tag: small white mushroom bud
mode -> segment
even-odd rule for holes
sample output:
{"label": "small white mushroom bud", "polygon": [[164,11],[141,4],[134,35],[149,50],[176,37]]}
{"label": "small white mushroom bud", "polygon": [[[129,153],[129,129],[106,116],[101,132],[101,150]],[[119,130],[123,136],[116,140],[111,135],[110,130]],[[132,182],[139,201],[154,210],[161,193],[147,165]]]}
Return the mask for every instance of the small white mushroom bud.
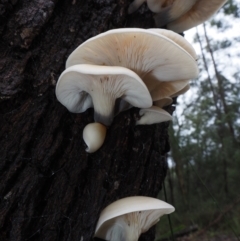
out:
{"label": "small white mushroom bud", "polygon": [[99,123],[91,123],[86,126],[85,127],[83,131],[83,138],[85,142],[88,147],[86,149],[87,152],[92,153],[96,151],[103,145],[106,135],[106,126],[103,125]]}

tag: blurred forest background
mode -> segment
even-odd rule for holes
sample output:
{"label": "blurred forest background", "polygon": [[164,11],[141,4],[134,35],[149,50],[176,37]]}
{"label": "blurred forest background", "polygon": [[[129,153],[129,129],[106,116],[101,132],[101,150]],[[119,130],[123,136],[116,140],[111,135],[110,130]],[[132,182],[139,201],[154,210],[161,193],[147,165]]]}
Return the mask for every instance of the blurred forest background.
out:
{"label": "blurred forest background", "polygon": [[[165,183],[168,201],[174,205],[177,210],[171,216],[171,224],[175,238],[185,229],[187,234],[192,229],[197,231],[192,233],[189,238],[180,240],[240,240],[240,59],[240,0],[227,2],[223,9],[208,22],[190,31],[186,31],[185,36],[194,46],[198,53],[200,72],[199,78],[191,82],[191,90],[177,100],[177,106],[170,132],[171,152],[169,156],[169,170]],[[163,217],[158,226],[156,240],[173,240],[171,236],[168,217]],[[158,197],[165,199],[164,191]]]}

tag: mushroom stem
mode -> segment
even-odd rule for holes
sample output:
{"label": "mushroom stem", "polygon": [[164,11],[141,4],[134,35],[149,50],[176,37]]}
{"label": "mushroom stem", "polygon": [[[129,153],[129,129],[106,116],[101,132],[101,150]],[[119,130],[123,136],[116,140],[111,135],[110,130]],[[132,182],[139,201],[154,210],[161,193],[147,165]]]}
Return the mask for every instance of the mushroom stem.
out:
{"label": "mushroom stem", "polygon": [[94,118],[95,122],[101,123],[106,126],[110,126],[112,122],[114,117],[115,101],[115,97],[112,96],[111,93],[104,92],[98,91],[98,93],[94,93],[96,94],[92,95],[92,99],[94,108]]}
{"label": "mushroom stem", "polygon": [[[154,214],[156,215],[152,214],[152,210],[143,212],[140,211],[134,212],[119,216],[114,219],[108,222],[113,223],[110,229],[107,231],[106,240],[113,241],[136,241],[138,240],[141,233],[146,231],[152,226],[156,224],[159,220],[158,216],[163,212],[159,210]],[[149,222],[148,218],[150,216],[155,221]],[[142,226],[146,226],[145,227],[146,230],[142,230]]]}
{"label": "mushroom stem", "polygon": [[111,227],[107,232],[106,239],[110,241],[137,241],[141,233],[140,227],[139,223],[141,222],[140,218],[138,214],[140,212],[134,212],[128,214],[122,215],[118,217],[113,220],[111,220],[111,223],[114,222]]}

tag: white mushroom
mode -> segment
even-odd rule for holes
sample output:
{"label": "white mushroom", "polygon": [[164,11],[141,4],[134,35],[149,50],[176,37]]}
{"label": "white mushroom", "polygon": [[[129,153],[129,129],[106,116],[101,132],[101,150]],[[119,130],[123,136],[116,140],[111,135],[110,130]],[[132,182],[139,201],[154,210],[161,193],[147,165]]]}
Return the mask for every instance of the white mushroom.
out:
{"label": "white mushroom", "polygon": [[178,18],[184,14],[195,4],[197,0],[135,0],[129,5],[128,12],[130,14],[134,12],[146,1],[149,8],[152,12],[157,13],[156,18],[156,22],[158,27],[161,27],[174,20]]}
{"label": "white mushroom", "polygon": [[149,197],[137,196],[133,197],[129,197],[118,200],[108,206],[101,212],[100,217],[98,221],[94,236],[105,240],[112,241],[137,241],[141,233],[147,232],[146,231],[158,222],[161,216],[172,213],[175,210],[173,206],[167,203],[157,199]]}
{"label": "white mushroom", "polygon": [[154,77],[146,75],[146,80],[148,81],[145,81],[150,93],[153,100],[154,101],[167,97],[174,95],[177,92],[183,89],[189,82],[189,80],[183,80],[175,81],[163,82],[163,81],[156,83],[157,80]]}
{"label": "white mushroom", "polygon": [[153,106],[156,106],[161,108],[169,105],[172,104],[173,101],[171,97],[167,97],[163,98],[153,102]]}
{"label": "white mushroom", "polygon": [[129,6],[128,10],[128,14],[130,14],[136,11],[146,0],[133,0],[133,1]]}
{"label": "white mushroom", "polygon": [[151,106],[153,107],[142,109],[140,109],[139,113],[141,117],[136,123],[136,125],[148,125],[155,124],[163,122],[170,121],[172,120],[172,116],[166,111],[161,108],[160,108],[156,106]]}
{"label": "white mushroom", "polygon": [[198,57],[196,53],[196,52],[192,46],[185,38],[178,34],[173,31],[164,29],[154,28],[152,28],[147,30],[152,31],[161,35],[163,35],[168,38],[170,39],[181,47],[185,50],[186,50],[196,61]]}
{"label": "white mushroom", "polygon": [[148,7],[151,11],[156,13],[164,10],[167,6],[172,5],[172,2],[175,0],[134,0],[129,6],[128,10],[128,14],[130,14],[134,12],[145,2],[147,2]]}
{"label": "white mushroom", "polygon": [[175,20],[180,17],[192,8],[192,6],[199,0],[170,0],[172,1],[168,1],[165,8],[160,9],[160,11],[155,12],[157,13],[154,18],[155,18],[156,25],[157,27],[161,27],[164,26],[170,22]]}
{"label": "white mushroom", "polygon": [[[155,77],[151,76],[151,74],[146,74],[144,80],[145,78],[145,83],[147,86],[149,90],[152,97],[153,101],[167,97],[172,95],[181,90],[187,85],[189,84],[189,80],[182,80],[165,82],[161,81],[156,84],[157,81]],[[155,29],[147,29],[149,30],[164,36],[170,39],[180,46],[185,50],[196,60],[197,60],[197,55],[194,49],[190,43],[188,41],[178,34],[172,31],[167,30],[163,29],[159,29],[153,28]]]}
{"label": "white mushroom", "polygon": [[180,17],[173,21],[168,24],[167,27],[169,29],[179,33],[185,31],[198,25],[209,19],[211,17],[228,1],[226,0],[198,0],[192,7],[190,10]]}
{"label": "white mushroom", "polygon": [[82,44],[75,50],[72,53],[69,57],[66,63],[67,68],[73,65],[80,64],[90,64],[110,66],[122,66],[132,70],[139,75],[142,80],[147,83],[145,76],[146,74],[150,78],[154,78],[158,81],[169,81],[182,80],[194,78],[198,75],[198,68],[195,60],[187,51],[170,39],[160,34],[148,30],[133,28],[128,29],[114,29],[98,35],[88,40]]}
{"label": "white mushroom", "polygon": [[185,93],[190,89],[190,85],[188,83],[186,86],[177,92],[170,96],[173,98],[176,97]]}
{"label": "white mushroom", "polygon": [[101,147],[104,142],[106,135],[106,126],[103,125],[99,123],[91,123],[86,126],[85,127],[83,131],[83,139],[85,142],[87,146],[86,152],[92,153],[96,151]]}
{"label": "white mushroom", "polygon": [[111,124],[114,116],[115,99],[122,98],[133,106],[141,108],[146,108],[152,106],[152,100],[147,88],[140,78],[132,71],[123,67],[101,66],[89,65],[83,64],[81,65],[74,65],[64,71],[59,78],[56,88],[56,95],[58,100],[71,112],[80,113],[91,107],[94,107],[94,116],[95,122],[101,123],[107,126]]}
{"label": "white mushroom", "polygon": [[167,28],[174,31],[179,33],[194,27],[202,23],[207,20],[219,10],[228,0],[135,0],[129,5],[128,13],[130,14],[137,10],[144,2],[147,2],[148,7],[152,12],[157,13],[154,17],[155,21],[157,27],[161,27],[167,25]]}

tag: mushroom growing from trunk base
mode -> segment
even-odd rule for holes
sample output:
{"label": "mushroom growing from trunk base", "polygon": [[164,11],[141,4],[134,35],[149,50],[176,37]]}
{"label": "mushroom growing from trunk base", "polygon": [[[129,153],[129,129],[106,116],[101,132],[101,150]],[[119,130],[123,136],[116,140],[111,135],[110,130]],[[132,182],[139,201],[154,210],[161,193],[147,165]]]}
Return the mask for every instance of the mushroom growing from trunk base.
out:
{"label": "mushroom growing from trunk base", "polygon": [[140,196],[136,196],[134,197],[129,197],[121,199],[113,203],[108,206],[101,212],[100,217],[98,221],[94,236],[108,241],[137,241],[140,235],[145,232],[159,221],[161,216],[172,213],[175,210],[173,206],[167,203],[155,198]]}

